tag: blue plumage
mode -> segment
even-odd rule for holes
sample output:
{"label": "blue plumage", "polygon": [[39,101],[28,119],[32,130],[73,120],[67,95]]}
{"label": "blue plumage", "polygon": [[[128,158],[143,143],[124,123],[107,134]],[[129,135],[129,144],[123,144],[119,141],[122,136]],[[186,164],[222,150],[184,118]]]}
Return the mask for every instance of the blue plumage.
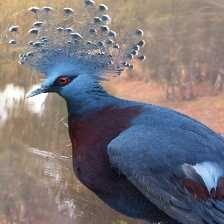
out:
{"label": "blue plumage", "polygon": [[139,29],[131,35],[129,33],[129,38],[124,41],[120,40],[115,32],[108,26],[111,22],[111,17],[107,13],[108,7],[103,4],[96,6],[95,1],[85,1],[86,10],[78,16],[72,8],[63,8],[63,15],[59,11],[47,6],[41,8],[33,7],[27,9],[33,14],[35,19],[31,28],[27,31],[28,35],[19,35],[21,28],[15,24],[9,28],[9,36],[12,37],[9,43],[23,48],[23,52],[19,55],[19,62],[40,71],[45,74],[48,74],[50,69],[60,62],[64,63],[70,61],[74,64],[81,65],[83,72],[83,67],[88,68],[90,73],[92,69],[98,71],[94,74],[101,75],[102,73],[113,72],[120,73],[125,67],[132,68],[132,63],[134,58],[144,59],[145,58],[141,53],[142,43],[143,31]]}
{"label": "blue plumage", "polygon": [[[132,63],[134,59],[145,60],[140,50],[146,43],[142,40],[143,32],[140,28],[126,41],[118,41],[116,33],[107,26],[112,20],[105,12],[109,9],[105,4],[97,6],[93,0],[85,0],[87,10],[95,8],[95,14],[85,18],[84,23],[80,23],[81,27],[66,24],[67,18],[73,18],[75,12],[70,8],[63,8],[63,25],[56,19],[52,21],[47,19],[50,13],[56,13],[54,9],[46,6],[42,9],[35,7],[28,9],[38,18],[30,32],[29,45],[25,45],[24,51],[20,56],[20,63],[30,66],[42,72],[47,77],[40,87],[29,95],[33,96],[45,92],[55,92],[62,96],[67,102],[69,117],[69,132],[73,147],[73,156],[74,170],[81,182],[94,192],[111,207],[130,216],[155,221],[155,214],[156,208],[152,203],[174,219],[184,224],[224,224],[224,142],[222,138],[204,125],[193,119],[169,109],[147,104],[122,100],[108,94],[100,84],[108,72],[119,72],[126,68],[133,68]],[[14,45],[21,41],[15,38],[20,27],[14,25],[9,30],[12,39],[10,43]],[[158,217],[159,221],[163,221],[164,217]]]}

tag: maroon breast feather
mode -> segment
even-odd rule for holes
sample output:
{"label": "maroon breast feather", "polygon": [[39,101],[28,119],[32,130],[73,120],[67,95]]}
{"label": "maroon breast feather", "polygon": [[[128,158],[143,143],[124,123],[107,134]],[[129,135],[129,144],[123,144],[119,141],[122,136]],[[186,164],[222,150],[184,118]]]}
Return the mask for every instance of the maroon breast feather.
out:
{"label": "maroon breast feather", "polygon": [[80,180],[82,182],[89,188],[94,191],[97,191],[105,193],[112,193],[118,191],[120,187],[125,187],[124,183],[120,182],[110,164],[107,152],[107,145],[123,131],[131,126],[131,122],[141,111],[141,107],[130,107],[126,108],[108,107],[99,111],[90,113],[80,118],[76,118],[71,116],[69,118],[69,132],[73,147],[73,157],[74,169],[76,174]]}

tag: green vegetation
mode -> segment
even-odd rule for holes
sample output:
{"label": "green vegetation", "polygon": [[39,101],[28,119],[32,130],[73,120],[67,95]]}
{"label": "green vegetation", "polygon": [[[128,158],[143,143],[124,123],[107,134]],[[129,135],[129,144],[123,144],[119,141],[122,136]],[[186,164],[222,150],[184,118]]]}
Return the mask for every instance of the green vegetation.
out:
{"label": "green vegetation", "polygon": [[113,224],[129,224],[125,221],[121,220],[118,220],[112,223]]}

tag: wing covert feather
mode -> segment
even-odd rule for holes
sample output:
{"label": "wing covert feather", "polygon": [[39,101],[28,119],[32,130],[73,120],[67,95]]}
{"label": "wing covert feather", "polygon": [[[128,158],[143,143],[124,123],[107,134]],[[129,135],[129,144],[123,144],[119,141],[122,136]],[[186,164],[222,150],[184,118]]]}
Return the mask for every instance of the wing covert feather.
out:
{"label": "wing covert feather", "polygon": [[208,215],[204,203],[195,201],[192,196],[178,181],[183,175],[182,164],[189,164],[193,165],[205,161],[214,161],[223,163],[224,159],[223,152],[217,147],[213,145],[211,141],[207,141],[205,136],[179,127],[158,129],[159,128],[149,128],[144,125],[135,125],[126,130],[110,142],[107,149],[111,165],[116,168],[122,173],[152,202],[172,217],[176,218],[183,223],[201,224],[205,223],[202,218]]}

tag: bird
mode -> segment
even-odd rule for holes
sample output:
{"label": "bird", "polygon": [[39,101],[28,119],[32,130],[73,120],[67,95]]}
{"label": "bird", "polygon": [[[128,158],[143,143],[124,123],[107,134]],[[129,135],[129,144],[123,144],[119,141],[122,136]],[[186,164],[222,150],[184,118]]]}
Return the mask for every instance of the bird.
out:
{"label": "bird", "polygon": [[28,98],[43,93],[56,93],[65,99],[67,105],[69,133],[73,150],[73,161],[74,173],[83,184],[93,192],[110,207],[133,218],[138,218],[151,221],[155,211],[159,209],[171,218],[169,223],[194,224],[224,224],[224,140],[220,135],[195,119],[171,109],[151,104],[121,99],[109,94],[102,85],[102,81],[107,81],[107,74],[120,75],[125,69],[134,69],[134,64],[136,60],[144,61],[147,57],[142,53],[145,43],[143,30],[138,28],[134,32],[129,32],[119,39],[118,33],[111,29],[112,17],[108,15],[109,7],[103,4],[98,5],[92,0],[84,0],[83,12],[78,16],[78,11],[71,8],[57,9],[49,6],[29,8],[29,12],[33,17],[34,21],[33,26],[23,35],[20,26],[14,25],[8,29],[9,44],[22,50],[19,56],[19,63],[41,72],[45,78],[40,87],[29,94]]}

